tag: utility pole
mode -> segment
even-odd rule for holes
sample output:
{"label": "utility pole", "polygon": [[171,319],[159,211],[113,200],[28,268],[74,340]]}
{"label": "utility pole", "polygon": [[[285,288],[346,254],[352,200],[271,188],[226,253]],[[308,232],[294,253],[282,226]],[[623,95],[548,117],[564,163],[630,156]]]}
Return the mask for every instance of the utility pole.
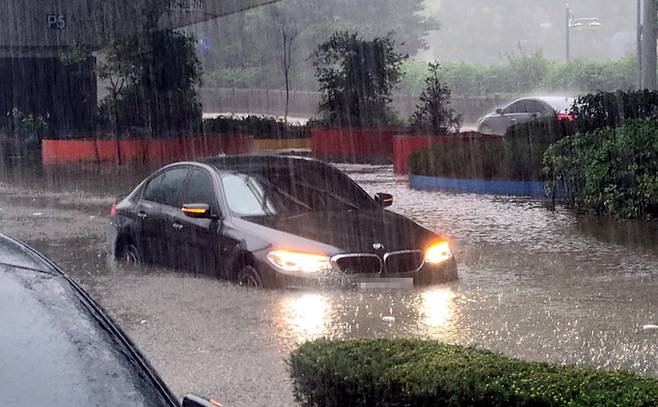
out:
{"label": "utility pole", "polygon": [[570,46],[571,46],[570,42],[571,20],[572,16],[571,11],[568,4],[566,6],[566,62],[568,63],[570,60]]}
{"label": "utility pole", "polygon": [[637,61],[637,69],[638,67],[637,76],[637,88],[640,89],[642,88],[642,83],[643,79],[642,72],[642,36],[643,30],[642,7],[642,0],[637,0],[636,9],[637,14],[636,21]]}
{"label": "utility pole", "polygon": [[657,21],[656,0],[644,0],[643,14],[642,45],[642,64],[641,62],[642,75],[641,88],[644,89],[656,90],[657,68],[657,48],[656,37]]}

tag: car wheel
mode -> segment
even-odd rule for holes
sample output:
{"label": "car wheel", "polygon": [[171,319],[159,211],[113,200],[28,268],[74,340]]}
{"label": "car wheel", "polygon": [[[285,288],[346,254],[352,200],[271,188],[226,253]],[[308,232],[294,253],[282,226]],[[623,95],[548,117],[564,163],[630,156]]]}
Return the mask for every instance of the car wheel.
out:
{"label": "car wheel", "polygon": [[258,271],[252,266],[246,265],[238,272],[237,277],[237,283],[241,286],[258,289],[263,288],[263,284],[262,279]]}
{"label": "car wheel", "polygon": [[119,262],[123,264],[128,266],[137,265],[142,263],[142,258],[141,254],[139,250],[135,245],[131,243],[126,243],[122,248],[118,258]]}

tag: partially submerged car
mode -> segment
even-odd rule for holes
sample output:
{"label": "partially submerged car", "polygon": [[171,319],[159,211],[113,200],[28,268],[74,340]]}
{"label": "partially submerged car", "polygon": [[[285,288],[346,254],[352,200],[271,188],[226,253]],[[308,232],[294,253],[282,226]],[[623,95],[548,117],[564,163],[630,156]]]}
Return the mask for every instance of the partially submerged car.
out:
{"label": "partially submerged car", "polygon": [[150,406],[217,407],[221,404],[191,394],[184,397],[181,405],[152,367],[128,337],[80,286],[50,261],[29,247],[0,233],[0,385],[0,405],[5,406]]}
{"label": "partially submerged car", "polygon": [[555,117],[561,120],[573,120],[570,111],[575,101],[573,98],[562,96],[538,96],[536,97],[526,97],[518,99],[501,108],[498,108],[493,112],[481,118],[478,122],[478,132],[485,134],[493,134],[504,135],[512,125],[526,123],[532,120],[550,117]]}
{"label": "partially submerged car", "polygon": [[158,170],[112,206],[108,240],[110,252],[124,262],[142,262],[212,274],[252,287],[303,286],[322,281],[333,283],[374,287],[403,286],[449,281],[457,278],[456,262],[447,240],[407,218],[386,210],[393,202],[392,195],[380,193],[372,197],[345,174],[333,166],[314,159],[278,156],[224,156],[193,162],[176,163]]}

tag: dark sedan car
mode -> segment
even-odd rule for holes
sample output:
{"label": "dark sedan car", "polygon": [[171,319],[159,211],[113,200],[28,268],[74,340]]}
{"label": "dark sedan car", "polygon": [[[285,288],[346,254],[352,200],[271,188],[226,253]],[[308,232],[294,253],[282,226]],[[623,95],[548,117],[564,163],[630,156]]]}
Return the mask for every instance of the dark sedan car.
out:
{"label": "dark sedan car", "polygon": [[110,249],[119,259],[129,262],[145,262],[173,268],[212,273],[248,286],[262,287],[307,285],[320,280],[332,283],[378,287],[440,282],[457,278],[456,264],[448,241],[404,217],[384,209],[393,203],[389,194],[378,194],[373,198],[337,168],[316,160],[294,157],[268,156],[231,156],[169,165],[153,174],[113,206],[109,234]]}
{"label": "dark sedan car", "polygon": [[[179,406],[177,400],[130,340],[80,286],[47,259],[28,247],[0,233],[0,406]],[[220,404],[189,394],[183,400],[182,407],[212,407]]]}

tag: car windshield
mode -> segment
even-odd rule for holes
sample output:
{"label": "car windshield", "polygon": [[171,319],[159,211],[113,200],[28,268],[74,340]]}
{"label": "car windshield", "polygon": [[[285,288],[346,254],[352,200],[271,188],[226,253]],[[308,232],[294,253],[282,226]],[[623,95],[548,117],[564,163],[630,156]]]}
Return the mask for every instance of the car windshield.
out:
{"label": "car windshield", "polygon": [[572,108],[575,101],[573,98],[559,97],[552,97],[543,99],[548,104],[557,112],[568,113]]}
{"label": "car windshield", "polygon": [[[25,243],[31,249],[10,250],[0,241],[0,266],[25,271],[24,288],[36,286],[56,264],[103,308],[111,336],[127,337],[164,382],[153,391],[181,398],[190,391],[228,406],[485,406],[654,406],[658,395],[658,0],[0,0],[0,232]],[[109,369],[112,379],[100,384],[94,374],[116,359],[92,347],[82,331],[44,342],[52,353],[87,347],[95,353],[80,365],[49,366],[46,371],[79,381],[81,395],[126,379],[121,372],[144,375],[143,369]],[[3,354],[12,327],[0,331],[0,407],[27,404],[8,393],[48,400],[50,382],[25,368],[6,381],[5,364],[38,366],[41,353]],[[0,309],[0,321],[17,321],[19,313]],[[44,265],[29,256],[33,249],[45,255]],[[14,294],[0,283],[0,299]],[[43,306],[56,314],[67,309]]]}
{"label": "car windshield", "polygon": [[360,209],[371,209],[375,207],[373,200],[356,188],[344,188],[352,186],[350,180],[342,180],[341,184],[326,184],[319,184],[306,174],[295,179],[287,170],[280,171],[273,170],[265,172],[231,173],[220,176],[229,209],[238,216],[291,216],[314,211],[334,211]]}

